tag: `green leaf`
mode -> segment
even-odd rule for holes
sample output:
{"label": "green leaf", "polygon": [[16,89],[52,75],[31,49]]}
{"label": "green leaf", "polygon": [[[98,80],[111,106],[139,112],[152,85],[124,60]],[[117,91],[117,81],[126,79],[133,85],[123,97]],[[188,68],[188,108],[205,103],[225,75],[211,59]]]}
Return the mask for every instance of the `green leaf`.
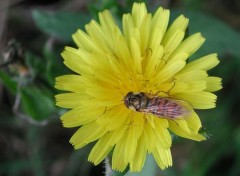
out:
{"label": "green leaf", "polygon": [[25,60],[26,64],[30,69],[31,67],[32,75],[33,77],[38,76],[40,76],[41,77],[45,71],[46,67],[46,60],[43,58],[41,58],[32,53],[28,51],[25,54]]}
{"label": "green leaf", "polygon": [[39,121],[47,119],[55,110],[54,102],[52,97],[50,97],[49,93],[43,90],[36,87],[23,87],[21,91],[21,100],[22,107],[25,113],[35,120],[37,120]]}
{"label": "green leaf", "polygon": [[17,90],[17,82],[13,80],[14,79],[7,74],[1,71],[0,72],[0,82],[2,82],[2,83],[12,94],[16,94]]}
{"label": "green leaf", "polygon": [[49,35],[52,35],[67,42],[71,41],[71,36],[76,30],[80,28],[83,29],[85,24],[89,22],[91,20],[90,19],[89,15],[81,13],[60,12],[54,13],[50,13],[42,11],[36,10],[35,9],[32,13],[33,19],[38,28],[43,32]]}
{"label": "green leaf", "polygon": [[42,74],[44,74],[46,79],[51,86],[53,87],[55,83],[55,79],[56,77],[61,75],[68,74],[70,72],[67,67],[63,64],[63,60],[59,53],[58,55],[51,50],[46,46],[45,45],[43,52],[44,57],[46,61],[45,72]]}
{"label": "green leaf", "polygon": [[26,65],[27,63],[28,68],[31,68],[31,72],[32,76],[35,80],[36,81],[40,81],[46,85],[53,87],[55,82],[55,77],[69,73],[69,71],[65,65],[64,67],[63,61],[60,55],[60,51],[54,51],[49,48],[47,44],[43,47],[43,56],[41,57],[37,56],[33,53],[29,52],[26,52],[25,56],[26,60]]}

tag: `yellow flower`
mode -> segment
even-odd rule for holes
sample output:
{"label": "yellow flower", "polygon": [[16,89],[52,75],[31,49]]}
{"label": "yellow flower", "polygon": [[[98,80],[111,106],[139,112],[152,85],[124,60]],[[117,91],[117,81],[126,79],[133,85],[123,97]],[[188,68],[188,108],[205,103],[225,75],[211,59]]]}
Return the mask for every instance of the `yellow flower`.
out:
{"label": "yellow flower", "polygon": [[[61,116],[64,127],[70,128],[75,127],[80,127],[70,140],[75,149],[79,149],[92,142],[96,141],[88,159],[96,165],[100,163],[111,151],[112,155],[112,166],[114,170],[122,171],[129,165],[131,171],[141,171],[148,153],[152,154],[161,170],[173,164],[170,150],[172,139],[169,130],[179,136],[198,141],[205,140],[205,137],[198,133],[202,123],[193,109],[207,109],[215,107],[216,97],[212,92],[221,89],[221,78],[208,76],[207,71],[216,66],[219,62],[216,54],[210,54],[189,63],[185,63],[189,57],[198,50],[205,40],[199,32],[184,39],[185,33],[188,23],[188,19],[181,15],[168,27],[169,11],[160,7],[154,14],[148,13],[144,3],[134,3],[131,14],[124,14],[122,21],[122,30],[118,27],[108,9],[99,14],[99,23],[93,20],[85,26],[86,32],[79,30],[72,37],[78,48],[66,47],[62,54],[66,66],[77,74],[66,75],[56,78],[55,88],[69,92],[56,95],[57,106],[72,109]],[[186,102],[190,105],[191,112],[190,117],[173,119],[161,117],[145,112],[138,112],[128,108],[124,104],[124,98],[130,92],[143,92],[161,97],[168,97]]]}

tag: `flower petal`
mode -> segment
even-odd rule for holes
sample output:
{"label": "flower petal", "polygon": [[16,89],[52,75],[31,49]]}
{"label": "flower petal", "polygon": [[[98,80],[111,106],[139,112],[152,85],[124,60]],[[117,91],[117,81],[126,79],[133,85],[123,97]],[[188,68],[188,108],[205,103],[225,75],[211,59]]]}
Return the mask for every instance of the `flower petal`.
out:
{"label": "flower petal", "polygon": [[218,90],[222,89],[222,79],[217,77],[207,77],[206,79],[205,77],[207,87],[206,87],[205,91],[212,92],[214,92]]}
{"label": "flower petal", "polygon": [[149,42],[149,47],[153,49],[155,49],[156,46],[160,44],[165,33],[167,29],[167,27],[169,20],[170,13],[169,10],[161,8],[158,8],[154,15],[152,19],[151,26]]}
{"label": "flower petal", "polygon": [[185,66],[185,62],[180,60],[174,63],[170,63],[166,65],[156,74],[155,78],[153,78],[152,82],[156,82],[158,84],[165,82],[170,79],[177,73]]}
{"label": "flower petal", "polygon": [[179,45],[184,37],[184,32],[180,30],[178,30],[170,36],[168,40],[163,41],[163,43],[162,43],[164,47],[164,53],[166,53],[166,56],[165,54],[164,59],[170,55]]}
{"label": "flower petal", "polygon": [[59,94],[55,96],[56,101],[56,105],[64,108],[75,108],[80,106],[84,104],[82,100],[90,99],[91,97],[90,98],[87,94],[83,93],[61,93],[63,94]]}
{"label": "flower petal", "polygon": [[72,37],[74,41],[74,43],[76,43],[78,47],[83,49],[86,50],[86,51],[92,53],[90,52],[96,51],[101,52],[100,48],[98,48],[98,47],[93,41],[89,35],[83,31],[79,29],[80,30],[76,30],[78,31],[72,35]]}
{"label": "flower petal", "polygon": [[[126,145],[126,138],[122,138],[115,146],[112,157],[112,168],[115,170],[122,172],[127,167],[128,163],[125,159],[125,157],[126,153],[125,153],[127,149],[124,147],[126,147],[125,143]],[[126,135],[126,134],[127,133],[123,134]]]}
{"label": "flower petal", "polygon": [[163,43],[164,43],[170,39],[174,34],[175,33],[179,30],[180,31],[185,32],[186,29],[188,25],[189,20],[187,19],[189,18],[187,18],[182,15],[180,15],[180,16],[176,18],[168,29],[165,35],[164,36]]}
{"label": "flower petal", "polygon": [[207,77],[209,75],[205,72],[207,71],[195,70],[192,70],[184,72],[181,71],[174,76],[174,78],[180,81],[190,81],[197,80],[201,80]]}
{"label": "flower petal", "polygon": [[208,92],[201,91],[199,92],[192,92],[180,93],[174,94],[174,97],[179,99],[184,100],[191,104],[195,109],[207,109],[214,108],[216,105],[216,95],[213,94]]}
{"label": "flower petal", "polygon": [[198,116],[195,112],[192,112],[192,116],[186,119],[187,124],[189,128],[194,133],[198,133],[199,129],[202,127],[201,122]]}
{"label": "flower petal", "polygon": [[179,125],[179,122],[182,120],[177,120],[173,121],[169,121],[169,126],[171,131],[177,135],[182,137],[198,141],[206,140],[206,138],[200,134],[190,130],[188,127],[183,127]]}
{"label": "flower petal", "polygon": [[194,34],[185,39],[176,49],[170,56],[170,58],[173,57],[180,52],[183,52],[184,51],[189,54],[190,57],[194,52],[195,52],[201,47],[205,40],[201,34],[199,33],[195,33],[197,34]]}
{"label": "flower petal", "polygon": [[131,38],[130,43],[130,49],[133,61],[133,71],[134,69],[136,73],[142,73],[142,61],[141,52],[139,47],[140,47],[137,41],[133,38]]}
{"label": "flower petal", "polygon": [[167,167],[172,166],[172,158],[171,153],[169,148],[167,149],[163,148],[163,147],[160,142],[156,142],[155,145],[155,147],[153,151],[152,152],[153,156],[156,161],[158,165],[161,169],[165,169]]}
{"label": "flower petal", "polygon": [[60,76],[56,78],[55,87],[56,88],[60,90],[62,90],[74,92],[79,92],[83,91],[83,84],[85,84],[85,81],[84,81],[82,76],[78,75],[63,75],[65,76]]}
{"label": "flower petal", "polygon": [[104,126],[100,126],[99,124],[95,122],[92,122],[83,126],[75,132],[75,134],[71,137],[70,142],[74,147],[76,149],[77,149],[81,148],[89,143],[94,141],[100,138],[107,132],[105,127]]}
{"label": "flower petal", "polygon": [[137,27],[141,26],[144,21],[147,14],[147,9],[145,4],[143,3],[134,3],[132,9],[132,15],[134,26]]}
{"label": "flower petal", "polygon": [[163,48],[160,44],[159,46],[157,46],[155,50],[149,50],[149,54],[150,56],[146,59],[145,63],[146,62],[143,66],[144,72],[146,76],[148,79],[153,77],[155,74],[156,69],[161,61],[163,60],[161,60],[163,53]]}
{"label": "flower petal", "polygon": [[169,94],[173,95],[177,93],[186,92],[196,92],[203,91],[206,87],[206,81],[202,81],[204,80],[200,81],[193,81],[185,82],[175,81],[175,83],[172,88],[168,91],[169,93]]}
{"label": "flower petal", "polygon": [[105,107],[94,107],[94,111],[93,112],[93,107],[89,106],[85,107],[86,106],[81,106],[83,107],[75,108],[65,113],[61,116],[61,121],[62,119],[63,126],[68,128],[75,127],[79,126],[84,125],[97,119],[100,115],[104,113]]}
{"label": "flower petal", "polygon": [[64,64],[69,68],[75,72],[81,75],[81,74],[85,74],[89,75],[93,73],[92,72],[91,68],[90,68],[88,63],[81,57],[83,56],[79,54],[79,51],[73,48],[67,47],[65,47],[65,49],[61,54],[64,59]]}
{"label": "flower petal", "polygon": [[185,68],[181,71],[184,72],[196,70],[202,70],[207,71],[211,69],[216,66],[219,62],[218,57],[217,59],[217,54],[209,54],[209,55],[202,57],[191,62],[187,64]]}
{"label": "flower petal", "polygon": [[[99,13],[99,20],[102,28],[105,35],[114,34],[111,32],[115,30],[113,29],[117,26],[115,21],[112,15],[109,10],[105,10],[101,13]],[[109,37],[108,39],[110,39]]]}
{"label": "flower petal", "polygon": [[[98,48],[100,48],[99,52],[104,53],[110,53],[112,48],[111,49],[111,45],[109,45],[109,38],[107,38],[103,31],[101,26],[94,20],[93,19],[90,23],[85,26],[86,30],[88,34],[91,38],[93,43],[95,43],[95,46],[96,44]],[[110,41],[112,41],[111,39]]]}
{"label": "flower petal", "polygon": [[[156,137],[157,141],[160,141],[163,148],[164,147],[166,149],[170,148],[172,143],[172,140],[170,135],[167,129],[160,126],[162,125],[158,123],[156,124],[155,133],[157,137],[157,139]],[[157,122],[156,120],[155,122]]]}
{"label": "flower petal", "polygon": [[141,171],[141,170],[143,167],[146,159],[147,151],[145,138],[144,136],[146,135],[142,135],[138,140],[137,142],[137,146],[135,154],[133,158],[130,163],[130,171],[133,172],[137,172]]}
{"label": "flower petal", "polygon": [[88,160],[92,162],[96,165],[100,163],[107,155],[112,149],[115,144],[122,138],[124,133],[126,129],[127,128],[120,128],[116,130],[115,131],[106,133],[103,137],[100,138],[91,151],[89,155]]}
{"label": "flower petal", "polygon": [[97,123],[99,123],[101,125],[106,125],[106,127],[109,131],[116,130],[118,128],[125,126],[127,126],[129,122],[129,119],[130,113],[125,110],[127,108],[120,106],[116,107],[114,107],[109,109],[105,109],[104,113],[101,117],[97,119]]}

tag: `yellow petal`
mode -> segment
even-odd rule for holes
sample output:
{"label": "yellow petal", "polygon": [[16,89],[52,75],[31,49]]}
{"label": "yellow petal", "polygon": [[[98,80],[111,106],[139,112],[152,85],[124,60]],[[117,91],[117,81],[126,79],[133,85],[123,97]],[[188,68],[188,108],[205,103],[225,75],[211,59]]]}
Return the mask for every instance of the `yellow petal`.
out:
{"label": "yellow petal", "polygon": [[165,54],[170,55],[179,45],[183,39],[184,37],[184,32],[180,30],[175,31],[171,36],[170,35],[168,39],[162,42],[162,43],[164,47],[164,53],[167,53]]}
{"label": "yellow petal", "polygon": [[163,47],[160,45],[159,45],[155,48],[157,49],[151,50],[149,51],[151,56],[150,56],[148,60],[147,60],[145,65],[142,66],[146,68],[145,69],[144,72],[145,70],[146,75],[148,78],[152,78],[155,73],[156,69],[161,61],[161,60],[163,53]]}
{"label": "yellow petal", "polygon": [[134,3],[132,9],[132,14],[134,26],[137,27],[141,26],[144,21],[147,14],[147,9],[145,3]]}
{"label": "yellow petal", "polygon": [[80,106],[83,105],[82,99],[83,100],[89,99],[92,98],[87,95],[88,94],[82,93],[62,93],[64,94],[59,94],[55,96],[56,101],[56,105],[64,108],[75,108]]}
{"label": "yellow petal", "polygon": [[197,114],[193,111],[192,114],[192,116],[186,119],[187,124],[189,128],[194,133],[198,133],[199,129],[202,127],[201,122]]}
{"label": "yellow petal", "polygon": [[197,80],[201,80],[207,77],[209,75],[205,72],[207,71],[195,70],[189,70],[191,71],[182,72],[182,71],[178,73],[174,76],[174,78],[180,81],[190,81]]}
{"label": "yellow petal", "polygon": [[156,116],[152,115],[151,115],[154,119],[155,126],[159,125],[157,126],[161,127],[160,126],[163,128],[168,128],[169,124],[168,125],[168,120],[163,118],[157,118]]}
{"label": "yellow petal", "polygon": [[188,56],[190,56],[201,47],[205,40],[201,35],[200,33],[195,33],[197,34],[194,34],[185,39],[176,49],[171,55],[170,57],[173,57],[180,52],[183,52],[184,51],[190,55]]}
{"label": "yellow petal", "polygon": [[75,132],[75,134],[71,137],[70,142],[74,147],[76,149],[77,149],[81,148],[89,143],[94,141],[100,138],[107,132],[105,127],[102,125],[101,127],[98,123],[94,122],[92,122],[83,126]]}
{"label": "yellow petal", "polygon": [[144,129],[143,133],[145,141],[146,141],[146,145],[148,152],[152,152],[153,151],[155,142],[156,142],[154,136],[154,130],[150,124],[151,123],[146,122],[144,125]]}
{"label": "yellow petal", "polygon": [[102,87],[97,87],[97,86],[94,88],[89,88],[85,89],[85,92],[89,95],[93,97],[97,97],[99,99],[113,99],[111,98],[118,99],[120,102],[122,99],[122,95],[120,94],[118,89],[105,88],[105,89]]}
{"label": "yellow petal", "polygon": [[79,75],[63,75],[65,76],[60,76],[56,78],[55,88],[61,90],[69,91],[74,92],[79,92],[83,91],[83,84],[85,84],[84,78]]}
{"label": "yellow petal", "polygon": [[100,138],[91,151],[89,155],[88,160],[92,162],[96,165],[98,165],[107,155],[112,149],[113,147],[111,144],[110,139],[111,141],[111,137],[110,133],[105,134],[104,136]]}
{"label": "yellow petal", "polygon": [[170,79],[177,73],[185,66],[185,62],[180,60],[174,63],[170,63],[164,66],[158,73],[153,80],[150,81],[155,82],[159,84],[164,82]]}
{"label": "yellow petal", "polygon": [[118,46],[115,52],[116,56],[122,59],[118,59],[121,61],[119,62],[123,62],[125,70],[128,71],[130,71],[132,66],[133,66],[133,62],[130,52],[126,39],[126,38],[122,37],[124,36],[119,36],[117,44],[118,44]]}
{"label": "yellow petal", "polygon": [[211,69],[216,66],[219,62],[218,57],[217,59],[217,54],[209,54],[209,55],[202,57],[191,62],[187,64],[183,70],[181,71],[184,72],[196,70],[202,70],[207,71]]}
{"label": "yellow petal", "polygon": [[161,44],[162,39],[167,28],[168,23],[169,19],[169,10],[166,10],[160,7],[156,12],[153,17],[151,23],[148,46],[150,49],[154,49]]}
{"label": "yellow petal", "polygon": [[168,55],[168,53],[165,54],[163,59],[168,61],[166,62],[169,63],[173,63],[179,61],[177,60],[182,60],[183,61],[187,60],[188,56],[189,58],[189,53],[186,53],[185,51],[181,51],[177,53],[173,56],[171,55],[171,57],[169,57],[169,54],[172,54],[170,52]]}
{"label": "yellow petal", "polygon": [[148,44],[150,32],[150,28],[152,17],[149,13],[148,16],[147,14],[139,29],[140,33],[140,43],[141,55],[143,55],[146,50],[147,48],[148,50]]}
{"label": "yellow petal", "polygon": [[183,82],[175,81],[175,83],[171,89],[170,89],[169,93],[172,95],[177,94],[175,93],[186,92],[197,92],[205,90],[206,86],[206,81],[195,81]]}
{"label": "yellow petal", "polygon": [[[125,150],[126,139],[124,138],[122,138],[115,146],[112,157],[112,169],[115,170],[120,171],[120,172],[124,171],[128,164],[128,163],[125,159],[126,152],[125,154],[126,148]],[[124,136],[126,134],[125,132]]]}
{"label": "yellow petal", "polygon": [[142,116],[145,116],[141,113],[138,113],[134,112],[132,116],[131,114],[128,118],[130,118],[129,126],[131,126],[134,130],[134,136],[135,134],[134,138],[137,139],[142,135],[144,122],[144,117]]}
{"label": "yellow petal", "polygon": [[90,36],[83,31],[79,29],[77,32],[72,35],[72,37],[74,41],[77,45],[78,47],[83,49],[89,52],[93,52],[93,51],[97,52],[95,51],[101,52],[100,48],[94,43]]}
{"label": "yellow petal", "polygon": [[124,14],[122,19],[123,33],[125,38],[123,39],[126,40],[127,46],[130,46],[130,40],[132,32],[134,28],[134,24],[132,16],[129,14]]}
{"label": "yellow petal", "polygon": [[169,127],[172,132],[179,136],[190,139],[198,141],[206,140],[206,138],[200,134],[198,133],[193,132],[195,131],[190,131],[190,134],[189,131],[190,130],[188,127],[188,129],[184,127],[184,128],[178,125],[178,121],[176,120],[174,121],[169,121]]}
{"label": "yellow petal", "polygon": [[116,25],[115,21],[112,15],[109,10],[104,10],[103,12],[99,13],[99,20],[101,25],[105,35],[106,33],[107,35],[113,31]]}
{"label": "yellow petal", "polygon": [[63,114],[61,117],[62,122],[64,127],[70,128],[80,126],[86,124],[95,120],[104,112],[105,108],[103,107],[90,107],[82,106],[84,107],[76,108],[75,108]]}
{"label": "yellow petal", "polygon": [[111,51],[111,45],[109,45],[109,40],[105,39],[107,38],[103,31],[102,32],[102,28],[96,21],[92,20],[90,23],[85,26],[87,32],[90,37],[91,37],[93,43],[94,41],[95,45],[97,45],[98,48],[100,48],[99,52],[104,53],[110,53]]}
{"label": "yellow petal", "polygon": [[116,143],[122,138],[124,133],[126,129],[127,128],[120,128],[116,130],[115,131],[106,133],[103,137],[100,138],[91,151],[89,155],[88,160],[92,162],[96,165],[100,163],[106,156],[111,150]]}
{"label": "yellow petal", "polygon": [[166,148],[170,148],[172,143],[172,139],[170,134],[169,134],[168,130],[163,128],[159,127],[159,125],[156,125],[155,131],[157,138],[158,136],[157,140],[161,142],[163,147]]}
{"label": "yellow petal", "polygon": [[82,74],[90,74],[92,73],[91,69],[88,64],[88,62],[87,64],[79,53],[78,50],[68,47],[65,47],[65,49],[61,54],[65,61],[64,62],[65,65],[72,70],[77,73]]}
{"label": "yellow petal", "polygon": [[160,44],[163,37],[163,31],[162,31],[163,29],[159,27],[155,26],[157,27],[153,28],[149,35],[149,39],[148,43],[149,41],[148,47],[153,50],[157,49],[157,46],[158,48]]}
{"label": "yellow petal", "polygon": [[164,36],[163,43],[166,43],[178,30],[183,32],[183,34],[186,29],[188,25],[189,20],[185,17],[182,15],[181,15],[177,18],[176,18],[168,29],[165,35]]}
{"label": "yellow petal", "polygon": [[68,128],[80,126],[86,124],[95,120],[104,112],[105,108],[106,107],[99,107],[83,106],[79,108],[75,108],[65,113],[61,116],[61,121],[62,119],[63,126]]}
{"label": "yellow petal", "polygon": [[217,105],[215,105],[217,96],[213,94],[208,92],[200,91],[202,92],[194,92],[180,93],[174,94],[174,97],[179,99],[184,100],[191,104],[193,108],[198,109],[208,109],[213,108]]}
{"label": "yellow petal", "polygon": [[134,157],[137,145],[137,139],[135,138],[136,134],[135,134],[136,132],[134,128],[135,127],[131,127],[127,130],[127,134],[125,136],[125,145],[124,147],[125,151],[123,152],[124,158],[125,161],[128,162],[132,161],[133,157]]}
{"label": "yellow petal", "polygon": [[210,92],[214,92],[218,90],[222,89],[222,79],[218,77],[207,77],[206,79],[205,77],[206,84],[207,86],[205,90],[206,91]]}
{"label": "yellow petal", "polygon": [[181,15],[174,21],[168,29],[165,35],[164,36],[162,43],[164,47],[164,53],[166,53],[165,57],[164,55],[164,59],[165,59],[176,49],[183,39],[184,37],[186,28],[188,24],[188,19]]}
{"label": "yellow petal", "polygon": [[139,139],[137,143],[137,146],[135,154],[131,162],[130,163],[130,171],[133,172],[140,172],[142,169],[144,165],[146,158],[147,152],[146,143],[144,135],[142,135]]}
{"label": "yellow petal", "polygon": [[170,166],[172,166],[172,158],[171,153],[169,148],[167,149],[165,149],[162,147],[160,142],[156,142],[155,145],[155,147],[152,153],[154,158],[156,161],[158,165],[162,170]]}
{"label": "yellow petal", "polygon": [[125,126],[127,126],[129,122],[129,119],[130,113],[127,112],[125,107],[123,107],[120,105],[121,106],[111,108],[109,109],[105,109],[104,114],[101,116],[102,117],[97,119],[97,123],[106,125],[108,130],[110,131],[115,130],[118,128]]}
{"label": "yellow petal", "polygon": [[130,47],[132,57],[133,61],[133,65],[132,66],[134,70],[138,73],[142,73],[142,60],[141,53],[138,42],[133,38],[131,38]]}

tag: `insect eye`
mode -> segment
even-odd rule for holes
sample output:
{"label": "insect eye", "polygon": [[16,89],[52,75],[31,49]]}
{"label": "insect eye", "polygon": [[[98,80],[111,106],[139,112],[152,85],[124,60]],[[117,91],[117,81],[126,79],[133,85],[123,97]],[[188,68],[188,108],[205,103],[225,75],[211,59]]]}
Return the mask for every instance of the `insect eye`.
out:
{"label": "insect eye", "polygon": [[128,92],[124,98],[124,103],[126,107],[129,107],[129,102],[130,104],[131,97],[133,93],[132,92]]}
{"label": "insect eye", "polygon": [[127,108],[129,105],[129,101],[126,97],[124,100],[124,103]]}

